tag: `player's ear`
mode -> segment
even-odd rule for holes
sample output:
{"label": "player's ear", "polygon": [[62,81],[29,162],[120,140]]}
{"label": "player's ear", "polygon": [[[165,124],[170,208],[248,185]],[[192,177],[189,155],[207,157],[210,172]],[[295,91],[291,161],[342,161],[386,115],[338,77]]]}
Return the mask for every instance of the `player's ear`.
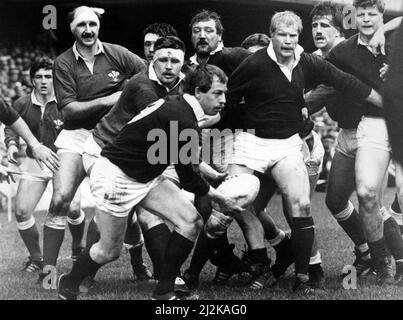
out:
{"label": "player's ear", "polygon": [[198,99],[199,99],[201,92],[200,88],[199,87],[195,87],[195,91],[194,94],[197,100]]}

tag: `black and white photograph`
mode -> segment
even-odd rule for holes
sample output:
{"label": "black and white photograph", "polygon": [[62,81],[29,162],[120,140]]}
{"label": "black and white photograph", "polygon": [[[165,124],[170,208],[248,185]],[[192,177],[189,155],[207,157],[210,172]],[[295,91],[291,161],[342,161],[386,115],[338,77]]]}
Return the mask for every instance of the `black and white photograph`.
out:
{"label": "black and white photograph", "polygon": [[261,309],[269,300],[403,300],[403,0],[23,0],[0,0],[0,300],[136,300],[152,319],[243,318]]}

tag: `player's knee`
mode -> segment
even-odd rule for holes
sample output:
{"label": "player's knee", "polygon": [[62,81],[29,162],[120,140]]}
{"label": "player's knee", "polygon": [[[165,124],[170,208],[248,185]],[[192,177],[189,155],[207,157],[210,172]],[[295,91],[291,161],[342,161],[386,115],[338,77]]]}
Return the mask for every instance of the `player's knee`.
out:
{"label": "player's knee", "polygon": [[195,210],[191,214],[185,215],[184,215],[180,218],[176,224],[179,230],[181,230],[185,233],[189,233],[193,234],[194,233],[198,233],[201,229],[203,225],[203,220],[200,214]]}
{"label": "player's knee", "polygon": [[138,222],[141,228],[142,232],[146,232],[152,228],[164,222],[161,218],[143,209],[137,211],[137,216]]}
{"label": "player's knee", "polygon": [[73,208],[70,207],[67,214],[69,219],[74,220],[76,220],[80,218],[81,216],[81,211],[79,207]]}
{"label": "player's knee", "polygon": [[105,263],[113,261],[119,258],[120,254],[121,248],[117,246],[113,246],[106,248],[102,248],[99,253],[102,259]]}
{"label": "player's knee", "polygon": [[310,216],[310,214],[311,206],[309,197],[302,197],[304,198],[297,199],[295,203],[296,211],[294,215],[292,216],[297,217],[306,217]]}
{"label": "player's knee", "polygon": [[58,192],[53,195],[49,210],[51,213],[55,212],[59,215],[67,215],[68,212],[70,207],[71,199],[70,197],[65,194]]}
{"label": "player's knee", "polygon": [[373,188],[365,186],[361,186],[357,188],[357,194],[360,205],[361,206],[367,211],[371,211],[375,209],[377,205],[378,201],[378,192]]}
{"label": "player's knee", "polygon": [[220,237],[225,233],[232,222],[234,218],[226,215],[222,213],[215,210],[214,209],[211,215],[207,221],[204,226],[204,231],[205,233],[209,238],[216,239]]}
{"label": "player's knee", "polygon": [[32,212],[26,208],[17,204],[15,212],[15,215],[17,222],[23,222],[29,220],[32,215]]}

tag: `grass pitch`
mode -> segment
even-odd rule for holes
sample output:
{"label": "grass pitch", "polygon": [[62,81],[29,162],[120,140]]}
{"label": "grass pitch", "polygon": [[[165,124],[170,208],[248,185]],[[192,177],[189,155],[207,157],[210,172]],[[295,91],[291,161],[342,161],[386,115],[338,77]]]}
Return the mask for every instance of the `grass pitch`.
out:
{"label": "grass pitch", "polygon": [[[329,300],[358,300],[367,299],[380,300],[403,299],[403,288],[395,286],[378,287],[374,283],[374,279],[370,277],[358,279],[357,289],[344,290],[340,275],[344,266],[353,262],[354,258],[352,251],[353,246],[329,212],[324,203],[325,193],[315,193],[312,202],[312,210],[316,226],[316,234],[326,276],[325,290],[317,293],[308,299]],[[6,214],[0,214],[0,299],[20,299],[25,300],[48,299],[56,299],[56,292],[52,290],[44,290],[36,283],[37,275],[21,271],[22,264],[28,255],[16,228],[15,221],[8,224]],[[286,275],[275,288],[265,289],[257,292],[247,289],[247,283],[248,279],[244,277],[233,277],[227,286],[221,286],[213,285],[211,281],[214,277],[215,267],[208,263],[201,274],[200,286],[196,293],[201,299],[248,300],[282,300],[305,299],[304,297],[294,294],[291,290],[293,279],[293,267],[290,267]],[[126,300],[130,299],[139,300],[149,299],[155,284],[151,283],[137,283],[128,281],[133,277],[128,255],[123,249],[121,257],[116,261],[102,268],[96,278],[96,287],[80,299]],[[67,229],[66,235],[58,262],[58,272],[69,272],[71,265],[70,254],[71,236]],[[289,229],[282,215],[280,196],[274,196],[268,208],[282,228]],[[229,231],[230,241],[236,244],[236,254],[241,255],[244,248],[244,239],[238,227],[234,222]],[[42,233],[44,218],[44,211],[35,214],[40,233]],[[385,198],[385,203],[388,207],[393,200],[393,189],[388,189]],[[93,215],[92,210],[87,210],[87,222]],[[269,248],[269,255],[274,260],[274,251]],[[147,254],[144,250],[145,261],[151,265]],[[182,270],[186,269],[189,260],[183,266]],[[352,201],[357,204],[355,196]]]}

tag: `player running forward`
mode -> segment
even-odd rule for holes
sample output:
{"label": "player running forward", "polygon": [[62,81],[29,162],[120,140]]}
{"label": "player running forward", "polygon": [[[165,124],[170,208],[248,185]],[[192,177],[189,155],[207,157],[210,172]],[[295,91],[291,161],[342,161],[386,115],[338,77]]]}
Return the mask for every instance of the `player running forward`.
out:
{"label": "player running forward", "polygon": [[[168,179],[162,179],[161,175],[170,163],[174,163],[184,189],[197,194],[209,197],[217,203],[222,211],[226,213],[243,210],[237,204],[234,198],[225,196],[207,184],[192,168],[192,162],[198,162],[198,135],[199,129],[197,121],[206,115],[214,115],[224,107],[227,77],[218,67],[208,65],[199,67],[188,73],[185,79],[183,96],[171,96],[163,100],[159,100],[135,116],[121,131],[112,143],[106,145],[90,172],[91,187],[96,203],[97,220],[101,235],[100,241],[82,253],[70,273],[59,278],[59,299],[76,299],[79,283],[90,273],[98,269],[104,264],[117,258],[122,247],[128,212],[137,204],[171,222],[174,227],[165,251],[165,263],[157,286],[153,294],[153,299],[176,299],[174,292],[174,283],[180,267],[187,257],[202,226],[202,219],[192,204],[174,183]],[[196,141],[196,151],[191,149],[191,157],[182,155],[180,150],[195,141],[187,139],[170,139],[174,129]],[[161,142],[158,137],[164,140],[160,150],[158,146]],[[170,148],[177,145],[179,148]]]}
{"label": "player running forward", "polygon": [[[331,85],[345,93],[368,99],[381,107],[381,98],[379,94],[352,76],[339,70],[329,63],[312,54],[304,53],[298,42],[302,27],[301,19],[294,12],[287,11],[274,14],[270,27],[271,42],[266,50],[260,50],[246,59],[229,78],[227,104],[227,117],[231,115],[231,110],[244,98],[247,107],[244,114],[244,129],[255,129],[255,135],[245,132],[240,133],[235,137],[234,152],[229,170],[232,174],[241,172],[248,173],[269,171],[276,182],[285,199],[292,216],[292,235],[291,239],[294,253],[296,278],[294,290],[307,294],[314,290],[308,285],[308,276],[309,262],[314,236],[314,225],[312,216],[310,215],[309,184],[307,169],[304,163],[301,151],[302,141],[298,134],[302,121],[301,108],[305,105],[303,94],[304,88],[313,87],[320,83]],[[263,235],[257,235],[256,239],[260,241]],[[251,225],[246,218],[243,224]],[[241,215],[242,218],[251,216]]]}
{"label": "player running forward", "polygon": [[[44,243],[43,248],[44,264],[55,266],[60,247],[64,237],[65,222],[68,208],[78,188],[85,176],[82,160],[83,146],[90,133],[97,123],[110,109],[117,101],[126,82],[130,77],[146,68],[143,60],[123,47],[109,43],[101,42],[98,38],[100,26],[99,13],[88,7],[82,6],[73,10],[69,15],[70,29],[75,38],[75,42],[72,47],[57,57],[54,64],[54,84],[59,109],[64,116],[65,124],[55,143],[60,159],[60,169],[54,176],[54,188],[51,202],[44,226]],[[77,234],[83,235],[85,220],[83,215],[76,219],[72,223]]]}
{"label": "player running forward", "polygon": [[[178,94],[184,77],[181,71],[184,62],[185,50],[185,44],[178,38],[173,36],[161,37],[154,43],[153,58],[148,67],[147,71],[137,74],[129,80],[119,100],[115,105],[99,122],[91,133],[84,146],[83,161],[85,172],[89,175],[93,165],[100,154],[102,148],[114,139],[125,125],[135,116],[154,102],[169,95]],[[136,230],[137,223],[130,223],[137,220],[137,216],[144,234],[144,241],[154,267],[154,277],[158,280],[163,264],[163,254],[170,235],[170,231],[166,224],[158,217],[142,209],[137,208],[138,215],[129,215],[128,227],[125,239],[125,245],[130,244],[134,247],[129,250],[131,257],[134,274],[140,280],[142,263],[135,258],[132,251],[137,250],[142,240],[140,230]],[[89,228],[96,228],[95,232],[89,232],[90,239],[86,244],[90,246],[99,240],[98,228],[91,223]],[[167,169],[162,175],[167,176]]]}

